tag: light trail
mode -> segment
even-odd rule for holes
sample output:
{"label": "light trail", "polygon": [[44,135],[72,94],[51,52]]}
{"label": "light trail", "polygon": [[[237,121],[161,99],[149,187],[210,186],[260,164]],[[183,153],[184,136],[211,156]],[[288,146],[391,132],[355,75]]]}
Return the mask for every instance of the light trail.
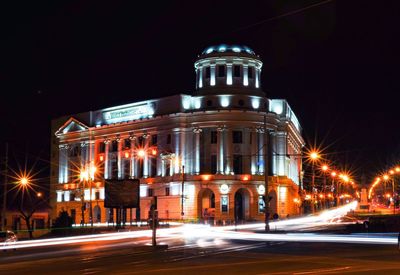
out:
{"label": "light trail", "polygon": [[[282,229],[299,229],[312,226],[326,225],[329,224],[336,223],[338,219],[342,218],[344,216],[350,211],[356,209],[358,202],[354,201],[348,204],[337,208],[324,211],[317,215],[313,216],[302,217],[272,222],[269,223],[271,228]],[[255,223],[251,224],[237,225],[221,227],[218,229],[225,230],[260,229],[265,228],[265,223]]]}
{"label": "light trail", "polygon": [[[253,230],[264,227],[264,223],[257,223],[244,225],[219,227],[212,227],[208,225],[188,224],[178,227],[158,229],[156,234],[160,238],[165,238],[180,239],[195,243],[199,246],[208,246],[208,243],[216,245],[224,244],[226,240],[272,241],[318,242],[356,243],[373,244],[397,244],[397,236],[330,235],[316,234],[270,234],[236,231],[231,231],[237,229],[242,230],[249,229]],[[74,244],[102,241],[113,241],[126,239],[147,238],[151,238],[152,230],[140,230],[138,231],[119,232],[113,233],[96,234],[81,236],[68,237],[34,240],[20,241],[14,244],[0,246],[3,250],[27,248]],[[282,228],[301,228],[319,225],[325,225],[335,223],[348,212],[356,208],[357,202],[355,201],[347,205],[331,210],[324,211],[318,215],[285,220],[270,223],[271,226]]]}

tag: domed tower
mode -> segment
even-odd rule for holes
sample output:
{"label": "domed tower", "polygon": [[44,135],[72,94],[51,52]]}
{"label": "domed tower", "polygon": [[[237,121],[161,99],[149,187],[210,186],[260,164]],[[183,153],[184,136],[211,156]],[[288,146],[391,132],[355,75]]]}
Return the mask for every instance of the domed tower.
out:
{"label": "domed tower", "polygon": [[266,96],[260,87],[260,76],[262,65],[260,58],[255,54],[253,50],[246,46],[231,45],[221,44],[222,45],[207,47],[199,56],[194,65],[196,73],[196,95],[202,96],[209,95],[232,94],[259,96]]}

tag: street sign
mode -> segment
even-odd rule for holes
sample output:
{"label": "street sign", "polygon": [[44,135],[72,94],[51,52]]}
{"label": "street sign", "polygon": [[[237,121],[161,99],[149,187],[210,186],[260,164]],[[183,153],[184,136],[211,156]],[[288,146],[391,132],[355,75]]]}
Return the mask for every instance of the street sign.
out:
{"label": "street sign", "polygon": [[124,180],[105,180],[105,195],[104,206],[108,208],[138,208],[140,203],[140,199],[139,195],[140,195],[139,189],[140,187],[140,183],[138,179],[128,179]]}

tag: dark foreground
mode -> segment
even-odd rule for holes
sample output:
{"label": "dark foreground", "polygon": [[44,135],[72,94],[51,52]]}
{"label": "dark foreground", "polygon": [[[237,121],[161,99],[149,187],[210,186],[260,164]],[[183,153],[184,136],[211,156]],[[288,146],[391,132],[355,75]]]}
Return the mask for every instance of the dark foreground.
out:
{"label": "dark foreground", "polygon": [[367,273],[382,274],[399,274],[400,266],[400,254],[396,246],[311,243],[281,242],[249,242],[217,240],[202,240],[190,243],[179,240],[166,238],[161,241],[169,244],[169,249],[154,250],[146,245],[150,240],[146,239],[127,241],[111,241],[59,246],[55,247],[22,249],[15,251],[2,252],[0,260],[0,274],[143,274],[152,273],[175,274],[310,274],[314,273],[323,274],[363,274]]}

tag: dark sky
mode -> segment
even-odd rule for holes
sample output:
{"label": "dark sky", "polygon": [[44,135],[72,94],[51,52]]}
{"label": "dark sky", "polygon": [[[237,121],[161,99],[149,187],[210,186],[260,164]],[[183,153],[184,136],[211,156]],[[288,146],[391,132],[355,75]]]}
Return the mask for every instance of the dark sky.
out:
{"label": "dark sky", "polygon": [[400,152],[399,101],[400,1],[297,1],[265,1],[142,1],[109,1],[102,3],[98,1],[28,1],[9,6],[1,4],[0,11],[0,145],[2,154],[5,141],[9,141],[14,158],[18,161],[26,154],[31,158],[39,154],[44,160],[49,157],[50,120],[59,116],[137,101],[193,91],[195,78],[193,63],[197,55],[207,46],[222,43],[244,44],[252,48],[263,60],[262,86],[269,98],[286,98],[301,122],[308,145],[318,144],[322,146],[330,159],[353,170],[358,175],[365,173],[371,176],[386,165],[394,164]]}

